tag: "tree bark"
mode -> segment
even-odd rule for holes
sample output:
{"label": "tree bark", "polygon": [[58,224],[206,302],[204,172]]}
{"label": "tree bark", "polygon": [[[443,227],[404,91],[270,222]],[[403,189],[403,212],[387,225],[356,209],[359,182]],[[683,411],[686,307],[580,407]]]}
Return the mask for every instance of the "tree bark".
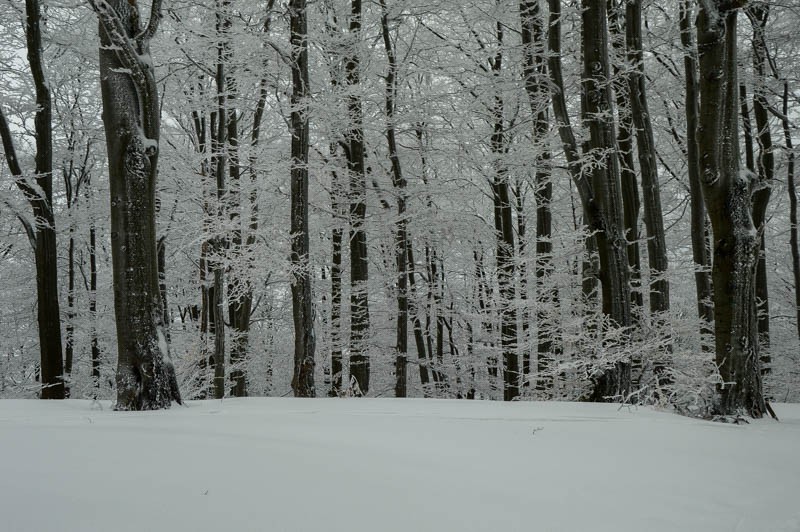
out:
{"label": "tree bark", "polygon": [[61,326],[58,292],[57,256],[55,221],[52,205],[52,160],[53,156],[52,135],[52,103],[50,90],[44,72],[41,24],[42,20],[42,9],[39,0],[26,0],[26,33],[27,55],[33,77],[37,109],[34,120],[35,142],[35,188],[26,182],[15,151],[10,129],[5,116],[0,108],[0,134],[10,171],[20,189],[30,204],[36,224],[33,240],[37,287],[37,318],[40,353],[41,399],[63,399],[65,395]]}
{"label": "tree bark", "polygon": [[556,288],[548,286],[549,278],[553,271],[552,252],[552,219],[551,204],[553,191],[551,154],[548,137],[550,122],[547,110],[550,104],[544,24],[539,1],[521,0],[520,6],[523,52],[523,73],[533,120],[533,142],[536,153],[535,196],[536,206],[536,265],[535,270],[537,294],[540,305],[551,305],[549,311],[544,309],[537,312],[537,369],[536,390],[545,394],[552,386],[551,368],[558,345],[553,339],[559,336],[555,320],[551,318],[558,303],[558,293]]}
{"label": "tree bark", "polygon": [[[755,226],[759,232],[759,255],[756,274],[757,323],[762,348],[768,348],[770,341],[769,295],[768,291],[765,240],[766,211],[771,193],[771,185],[774,175],[774,155],[768,113],[769,104],[767,100],[766,85],[767,53],[766,26],[769,16],[769,5],[764,2],[753,2],[745,11],[750,20],[753,31],[752,47],[753,53],[754,86],[753,95],[753,112],[756,129],[755,139],[758,146],[758,155],[755,162],[759,185],[753,196],[753,217]],[[768,373],[771,360],[767,352],[761,351],[762,373]]]}
{"label": "tree bark", "polygon": [[712,225],[714,241],[713,279],[714,291],[716,360],[723,382],[718,386],[719,398],[717,409],[721,414],[735,414],[742,410],[754,417],[761,417],[766,410],[760,373],[759,342],[756,318],[755,283],[759,244],[758,233],[753,220],[752,195],[757,184],[755,177],[741,171],[738,139],[736,29],[737,11],[735,3],[718,0],[703,1],[697,20],[700,78],[700,103],[697,134],[701,178],[705,202]]}
{"label": "tree bark", "polygon": [[[352,93],[348,98],[348,128],[345,135],[346,152],[350,177],[350,249],[351,289],[350,304],[351,310],[350,373],[355,395],[365,395],[369,392],[370,364],[368,349],[370,322],[367,282],[369,278],[366,231],[365,226],[366,204],[366,187],[365,148],[363,126],[363,110],[360,96]],[[356,91],[360,84],[360,68],[359,49],[361,37],[362,0],[351,0],[351,14],[349,27],[351,40],[348,55],[345,61],[346,81],[350,91]]]}
{"label": "tree bark", "polygon": [[295,397],[316,397],[314,378],[315,362],[314,358],[315,344],[311,270],[309,262],[309,221],[308,184],[309,128],[308,110],[309,84],[306,0],[290,0],[290,38],[292,65],[291,131],[292,135],[291,150],[291,260],[293,271],[292,296],[293,319],[295,332],[293,389]]}
{"label": "tree bark", "polygon": [[[496,256],[500,313],[500,327],[503,362],[504,401],[511,401],[518,397],[520,390],[520,377],[519,358],[517,354],[517,333],[515,300],[515,254],[514,233],[508,171],[502,159],[507,152],[507,141],[504,124],[504,100],[498,91],[494,97],[494,104],[492,110],[493,130],[490,147],[494,160],[494,174],[491,185],[494,208],[494,217],[496,236]],[[498,82],[502,68],[503,26],[499,20],[496,25],[496,36],[498,49],[491,63],[492,74]]]}
{"label": "tree bark", "polygon": [[797,190],[794,171],[795,167],[795,157],[790,124],[788,116],[788,104],[790,95],[788,81],[784,81],[782,104],[782,115],[781,120],[787,157],[787,185],[790,207],[790,243],[794,284],[796,323],[799,340],[800,338],[800,252],[798,232],[798,209]]}
{"label": "tree bark", "polygon": [[180,402],[180,396],[166,338],[158,284],[155,219],[157,166],[159,146],[159,116],[158,95],[149,54],[149,42],[156,30],[160,16],[160,2],[154,1],[148,27],[139,27],[139,12],[136,4],[123,0],[90,0],[100,19],[100,65],[104,120],[108,153],[111,197],[111,236],[115,308],[118,344],[117,393],[116,410],[146,410],[168,408],[173,400]]}
{"label": "tree bark", "polygon": [[626,4],[626,39],[628,58],[632,68],[628,77],[632,118],[636,130],[637,150],[642,181],[642,195],[645,227],[647,232],[648,259],[651,279],[650,284],[650,312],[658,319],[658,315],[669,311],[669,283],[667,277],[668,261],[655,150],[655,144],[646,95],[642,43],[642,0],[628,0]]}
{"label": "tree bark", "polygon": [[406,212],[407,195],[406,190],[406,181],[403,175],[397,146],[394,115],[396,106],[397,80],[398,66],[393,44],[391,40],[389,15],[386,0],[380,0],[381,10],[381,26],[384,48],[387,56],[388,70],[385,80],[385,109],[387,120],[386,138],[392,170],[392,183],[397,192],[397,220],[395,224],[395,259],[397,271],[397,281],[396,296],[397,302],[395,380],[395,397],[407,397],[408,309],[408,223]]}
{"label": "tree bark", "polygon": [[708,242],[706,234],[706,215],[700,173],[700,165],[697,142],[699,107],[699,87],[697,75],[697,54],[692,27],[692,9],[689,0],[682,0],[680,6],[680,18],[681,42],[684,49],[685,101],[687,128],[686,134],[687,158],[690,193],[692,251],[695,270],[695,280],[698,314],[701,323],[700,327],[701,335],[712,335],[714,318],[710,272],[711,268],[711,261],[708,251]]}
{"label": "tree bark", "polygon": [[[606,2],[602,0],[583,0],[582,27],[583,51],[583,95],[586,107],[584,121],[589,131],[589,151],[586,155],[593,161],[590,171],[594,199],[602,213],[603,231],[597,233],[603,308],[603,313],[610,318],[615,327],[628,328],[631,324],[629,262],[627,256],[627,243],[622,232],[623,224],[623,213],[618,161],[615,153],[616,139],[614,132],[609,63],[607,54],[608,48]],[[630,388],[630,363],[619,361],[614,363],[613,370],[603,372],[597,379],[592,394],[594,400],[624,397]]]}

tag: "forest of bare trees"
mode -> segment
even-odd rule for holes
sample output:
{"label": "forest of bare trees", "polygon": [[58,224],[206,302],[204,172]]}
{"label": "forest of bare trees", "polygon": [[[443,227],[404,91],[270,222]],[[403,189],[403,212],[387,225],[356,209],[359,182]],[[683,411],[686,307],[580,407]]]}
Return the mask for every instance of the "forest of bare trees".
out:
{"label": "forest of bare trees", "polygon": [[115,398],[117,410],[159,409],[185,399],[256,395],[416,397],[515,400],[580,400],[670,405],[683,413],[705,417],[772,414],[769,401],[796,401],[800,379],[800,261],[795,160],[800,103],[800,5],[783,0],[518,0],[318,0],[0,0],[0,129],[5,164],[0,167],[0,286],[6,302],[0,309],[0,397]]}

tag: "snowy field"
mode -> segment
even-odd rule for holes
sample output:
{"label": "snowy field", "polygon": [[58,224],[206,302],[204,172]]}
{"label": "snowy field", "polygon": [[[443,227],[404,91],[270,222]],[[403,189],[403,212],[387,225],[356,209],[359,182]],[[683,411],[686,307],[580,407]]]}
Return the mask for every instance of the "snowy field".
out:
{"label": "snowy field", "polygon": [[481,531],[714,531],[739,532],[800,531],[800,405],[775,405],[781,423],[764,420],[741,426],[704,422],[644,408],[619,409],[617,405],[554,403],[511,403],[423,400],[240,399],[198,402],[155,413],[119,413],[89,402],[0,401],[0,532],[246,531],[452,532]]}

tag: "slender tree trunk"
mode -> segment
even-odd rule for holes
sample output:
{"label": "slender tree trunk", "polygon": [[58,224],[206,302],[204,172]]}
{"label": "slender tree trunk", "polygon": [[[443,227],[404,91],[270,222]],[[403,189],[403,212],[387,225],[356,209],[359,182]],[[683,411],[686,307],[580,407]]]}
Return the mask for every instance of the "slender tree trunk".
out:
{"label": "slender tree trunk", "polygon": [[[504,102],[502,96],[499,92],[494,95],[493,116],[493,133],[491,139],[491,151],[494,158],[495,171],[492,183],[492,193],[494,205],[494,216],[496,236],[496,258],[499,294],[501,343],[503,355],[503,364],[504,400],[508,401],[513,400],[519,395],[520,385],[519,360],[517,354],[517,340],[515,298],[515,250],[511,200],[509,191],[508,172],[502,159],[507,152],[507,140],[504,128]],[[502,69],[503,26],[498,20],[496,27],[498,50],[491,63],[493,76],[498,79]]]}
{"label": "slender tree trunk", "polygon": [[743,409],[754,417],[761,417],[766,409],[761,382],[758,333],[756,319],[755,283],[759,244],[757,229],[754,225],[751,200],[756,178],[741,171],[738,141],[736,25],[737,9],[729,2],[711,0],[704,2],[697,18],[699,60],[700,100],[697,135],[701,176],[705,202],[711,221],[715,242],[712,274],[714,289],[716,360],[723,382],[719,387],[719,413],[734,414]]}
{"label": "slender tree trunk", "polygon": [[642,192],[644,219],[647,235],[648,259],[650,271],[650,311],[658,321],[659,315],[669,311],[669,285],[667,277],[668,261],[656,158],[656,149],[646,95],[642,43],[642,0],[628,0],[626,4],[626,42],[631,71],[628,77],[631,103],[631,114],[636,131],[637,149],[642,180]]}
{"label": "slender tree trunk", "polygon": [[[691,231],[698,313],[701,323],[700,330],[702,335],[709,335],[713,333],[712,329],[714,320],[711,279],[710,274],[711,264],[706,233],[706,215],[700,173],[700,166],[697,142],[697,134],[699,110],[699,89],[697,73],[697,55],[691,23],[693,17],[690,0],[682,0],[680,6],[680,18],[681,42],[684,49],[685,103],[687,126],[686,138],[689,182],[690,186]],[[703,348],[706,349],[706,345],[703,341]]]}
{"label": "slender tree trunk", "polygon": [[4,114],[0,108],[0,135],[10,171],[31,206],[36,223],[35,231],[29,225],[25,227],[34,250],[37,286],[37,316],[41,361],[40,365],[42,386],[41,399],[63,399],[65,395],[61,324],[58,295],[57,252],[55,222],[52,204],[52,159],[53,155],[52,138],[52,106],[50,90],[44,73],[41,25],[42,21],[42,9],[39,0],[26,0],[26,34],[27,54],[33,78],[37,107],[34,122],[36,153],[35,158],[35,178],[37,189],[29,185],[23,180],[23,174],[14,147],[10,129]]}
{"label": "slender tree trunk", "polygon": [[626,48],[624,6],[620,6],[617,2],[609,1],[609,18],[611,43],[615,54],[613,87],[619,120],[619,126],[617,134],[617,152],[620,169],[620,177],[622,190],[624,231],[628,245],[627,249],[631,279],[631,292],[632,320],[637,323],[642,316],[643,294],[641,290],[641,276],[640,237],[638,224],[641,205],[634,161],[633,127],[631,96],[626,58],[627,52]]}
{"label": "slender tree trunk", "polygon": [[[345,137],[347,152],[348,168],[350,175],[350,211],[351,227],[350,234],[351,302],[350,372],[355,388],[355,394],[365,395],[369,392],[370,364],[368,349],[370,321],[367,284],[369,279],[368,268],[367,245],[365,226],[366,204],[366,188],[365,147],[363,127],[363,110],[360,96],[352,93],[348,98],[348,127]],[[349,30],[352,41],[345,64],[347,86],[354,92],[360,85],[360,70],[359,47],[361,35],[362,0],[352,0]]]}
{"label": "slender tree trunk", "polygon": [[381,25],[383,41],[388,63],[388,72],[385,79],[385,110],[387,118],[387,126],[386,135],[390,161],[392,168],[392,177],[393,185],[397,192],[397,220],[395,224],[395,259],[397,271],[397,302],[395,384],[395,397],[407,397],[408,311],[408,222],[406,216],[406,181],[402,172],[397,146],[394,117],[396,102],[398,65],[391,39],[389,15],[386,0],[380,0],[381,10]]}
{"label": "slender tree trunk", "polygon": [[295,337],[293,389],[295,397],[314,397],[316,393],[314,381],[315,363],[314,359],[315,345],[311,268],[309,262],[309,235],[308,170],[309,148],[309,122],[307,109],[309,94],[308,54],[306,0],[290,0],[290,38],[292,66],[291,156],[291,260],[293,269],[292,302]]}
{"label": "slender tree trunk", "polygon": [[[771,185],[774,175],[774,160],[773,147],[769,122],[766,82],[767,56],[768,51],[765,32],[769,14],[769,5],[764,2],[753,2],[745,11],[750,19],[753,32],[752,46],[753,50],[754,87],[753,96],[753,113],[755,121],[758,153],[755,163],[759,184],[753,195],[753,218],[755,226],[759,232],[759,255],[756,274],[756,296],[758,315],[757,319],[759,335],[762,348],[768,349],[770,342],[770,324],[765,239],[766,211],[771,192]],[[762,373],[769,373],[771,359],[766,351],[761,351]]]}
{"label": "slender tree trunk", "polygon": [[158,96],[149,51],[149,42],[156,30],[160,16],[160,2],[154,2],[147,27],[140,28],[138,7],[124,0],[91,1],[100,19],[100,66],[111,195],[111,236],[115,305],[119,356],[117,374],[117,410],[149,410],[169,407],[172,400],[180,402],[180,396],[167,342],[159,293],[155,225],[157,163],[159,147],[159,115]]}
{"label": "slender tree trunk", "polygon": [[554,339],[559,337],[555,320],[549,317],[556,312],[558,301],[558,290],[547,285],[552,283],[549,279],[553,271],[552,254],[552,221],[551,204],[553,191],[551,154],[548,137],[550,122],[547,110],[550,104],[550,92],[548,86],[545,29],[539,1],[520,0],[520,12],[522,33],[524,77],[533,119],[533,141],[536,152],[535,196],[536,206],[536,289],[540,306],[550,305],[550,309],[542,309],[537,312],[537,391],[544,393],[552,387],[551,365],[558,346]]}
{"label": "slender tree trunk", "polygon": [[96,229],[92,221],[89,232],[89,247],[90,269],[89,288],[90,292],[89,297],[89,311],[92,322],[91,337],[91,373],[95,390],[99,387],[100,371],[100,352],[97,331],[97,265],[96,242]]}
{"label": "slender tree trunk", "polygon": [[790,242],[794,283],[795,302],[796,324],[800,340],[800,252],[798,232],[798,207],[797,190],[794,171],[795,167],[795,157],[790,124],[788,116],[788,104],[790,95],[788,81],[784,81],[781,122],[784,135],[784,140],[787,157],[787,184],[790,207]]}

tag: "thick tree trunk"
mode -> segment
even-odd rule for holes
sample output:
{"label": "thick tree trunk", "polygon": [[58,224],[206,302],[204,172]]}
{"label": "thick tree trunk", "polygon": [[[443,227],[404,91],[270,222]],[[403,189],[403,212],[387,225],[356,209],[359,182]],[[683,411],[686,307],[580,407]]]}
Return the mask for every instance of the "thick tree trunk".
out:
{"label": "thick tree trunk", "polygon": [[691,230],[693,259],[695,268],[695,279],[698,313],[701,323],[700,330],[703,335],[711,335],[714,319],[710,271],[711,261],[708,251],[708,243],[706,225],[706,215],[701,180],[697,141],[697,134],[699,110],[699,88],[697,76],[697,55],[692,26],[692,10],[689,0],[682,0],[680,6],[681,43],[684,48],[685,99],[687,129],[686,136],[688,172],[690,188]]}
{"label": "thick tree trunk", "polygon": [[[616,327],[626,328],[631,325],[629,264],[627,256],[627,243],[622,232],[623,224],[622,198],[618,162],[615,154],[616,140],[614,129],[609,69],[606,2],[602,0],[583,0],[582,26],[583,48],[583,96],[586,107],[584,121],[589,131],[589,153],[584,154],[595,162],[590,170],[592,189],[603,219],[603,231],[597,233],[603,308],[603,313],[608,316]],[[621,361],[613,362],[613,368],[604,372],[597,378],[591,397],[595,400],[624,397],[630,388],[630,363]]]}
{"label": "thick tree trunk", "polygon": [[111,200],[111,236],[115,305],[119,357],[117,372],[117,410],[149,410],[169,407],[172,400],[180,402],[180,396],[166,338],[158,284],[155,220],[157,166],[159,146],[159,116],[158,95],[149,54],[149,41],[156,29],[160,14],[160,2],[155,2],[148,26],[144,29],[139,26],[138,6],[125,0],[91,1],[100,19],[100,66],[105,128],[108,153]]}
{"label": "thick tree trunk", "polygon": [[[344,138],[347,148],[348,169],[350,174],[350,213],[351,227],[350,234],[351,302],[350,372],[356,395],[365,395],[369,392],[370,364],[368,349],[370,321],[367,284],[369,280],[366,232],[365,227],[366,205],[366,185],[365,150],[362,103],[359,95],[353,93],[348,99],[348,128]],[[349,54],[345,61],[346,81],[351,91],[357,90],[360,84],[360,70],[359,47],[361,35],[362,0],[352,0],[349,29],[351,38]]]}
{"label": "thick tree trunk", "polygon": [[295,332],[293,389],[295,397],[314,397],[316,393],[314,381],[315,359],[315,344],[311,268],[309,262],[309,233],[308,172],[309,146],[309,122],[307,109],[309,94],[308,54],[306,0],[290,0],[290,38],[292,65],[291,131],[292,135],[291,150],[291,257],[293,271],[292,294],[293,319]]}
{"label": "thick tree trunk", "polygon": [[705,202],[711,221],[714,238],[714,257],[712,274],[714,288],[716,360],[723,382],[719,385],[719,413],[733,414],[745,409],[752,417],[761,417],[766,409],[761,383],[758,333],[756,319],[755,283],[759,244],[757,229],[754,224],[751,201],[756,179],[741,170],[738,137],[736,31],[737,11],[731,2],[705,1],[697,19],[701,98],[697,134],[701,178]]}
{"label": "thick tree trunk", "polygon": [[[561,17],[559,0],[550,0],[549,70],[554,89],[552,96],[553,108],[568,165],[568,170],[580,196],[585,217],[590,229],[596,232],[594,237],[599,255],[603,310],[615,326],[627,327],[631,324],[629,268],[627,254],[627,244],[622,229],[621,199],[613,126],[611,122],[611,102],[608,87],[609,68],[607,57],[607,23],[605,1],[584,0],[583,8],[584,70],[584,99],[586,107],[586,120],[590,133],[590,156],[599,159],[591,174],[584,173],[576,139],[571,126],[567,109],[561,65]],[[595,376],[594,388],[590,394],[590,400],[600,400],[627,395],[630,385],[630,363],[620,361]]]}

